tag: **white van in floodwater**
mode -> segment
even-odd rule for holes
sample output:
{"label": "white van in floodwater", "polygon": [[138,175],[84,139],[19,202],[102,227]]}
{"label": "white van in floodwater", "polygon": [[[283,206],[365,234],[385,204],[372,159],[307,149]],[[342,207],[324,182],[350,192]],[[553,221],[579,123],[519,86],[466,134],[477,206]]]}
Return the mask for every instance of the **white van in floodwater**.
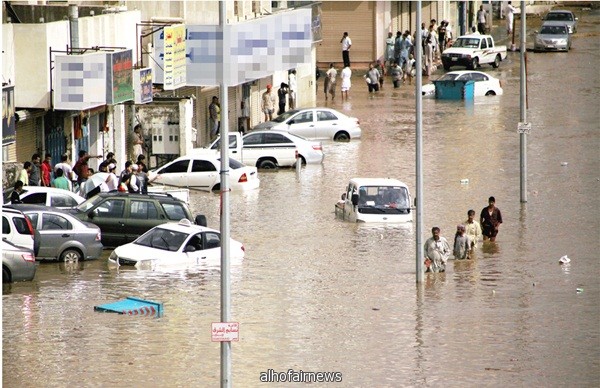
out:
{"label": "white van in floodwater", "polygon": [[411,197],[407,185],[397,179],[381,178],[353,178],[350,181],[340,201],[336,202],[335,209],[336,216],[348,221],[355,222],[371,222],[394,223],[412,222],[413,219],[411,205]]}

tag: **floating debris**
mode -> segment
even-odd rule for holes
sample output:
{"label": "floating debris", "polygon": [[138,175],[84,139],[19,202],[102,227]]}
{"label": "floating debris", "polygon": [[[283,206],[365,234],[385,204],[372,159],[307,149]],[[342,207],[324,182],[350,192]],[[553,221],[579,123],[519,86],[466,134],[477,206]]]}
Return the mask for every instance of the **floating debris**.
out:
{"label": "floating debris", "polygon": [[560,265],[561,264],[565,264],[570,263],[571,259],[566,255],[562,256],[559,260]]}

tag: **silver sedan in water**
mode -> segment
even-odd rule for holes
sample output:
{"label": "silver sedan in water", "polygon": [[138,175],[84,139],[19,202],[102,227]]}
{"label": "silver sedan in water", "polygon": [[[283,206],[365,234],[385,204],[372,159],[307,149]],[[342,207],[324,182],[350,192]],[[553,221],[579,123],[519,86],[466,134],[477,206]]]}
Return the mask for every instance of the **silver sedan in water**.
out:
{"label": "silver sedan in water", "polygon": [[103,246],[101,242],[101,232],[99,227],[88,222],[84,222],[66,212],[49,207],[37,205],[9,205],[20,210],[30,219],[33,226],[40,234],[40,247],[36,259],[43,260],[78,261],[99,258],[102,252]]}
{"label": "silver sedan in water", "polygon": [[534,51],[566,51],[568,52],[571,46],[571,34],[569,34],[568,26],[560,21],[545,21],[540,30],[535,36],[534,47]]}

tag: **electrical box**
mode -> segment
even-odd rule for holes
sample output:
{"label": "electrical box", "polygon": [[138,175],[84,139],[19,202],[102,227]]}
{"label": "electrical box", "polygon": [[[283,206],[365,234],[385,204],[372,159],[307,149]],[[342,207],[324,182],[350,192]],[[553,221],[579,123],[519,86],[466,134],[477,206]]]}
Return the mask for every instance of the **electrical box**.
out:
{"label": "electrical box", "polygon": [[156,120],[160,122],[152,121],[151,125],[152,147],[152,154],[179,154],[180,150],[180,136],[179,121],[175,122],[169,121],[167,117],[160,117],[164,120]]}

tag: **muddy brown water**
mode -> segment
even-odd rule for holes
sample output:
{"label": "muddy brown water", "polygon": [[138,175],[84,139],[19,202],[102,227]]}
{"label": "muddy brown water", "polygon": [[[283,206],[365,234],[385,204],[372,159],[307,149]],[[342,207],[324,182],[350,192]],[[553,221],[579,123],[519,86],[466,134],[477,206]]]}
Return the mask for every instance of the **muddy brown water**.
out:
{"label": "muddy brown water", "polygon": [[[232,317],[241,324],[241,340],[232,346],[233,385],[241,387],[259,387],[261,371],[341,371],[344,387],[446,386],[597,386],[600,376],[600,271],[598,266],[600,211],[596,197],[600,184],[600,115],[597,102],[600,94],[598,10],[580,14],[580,28],[570,53],[529,53],[529,120],[533,126],[528,145],[528,203],[519,202],[519,56],[512,52],[499,69],[481,68],[504,81],[504,95],[476,100],[472,105],[457,101],[424,101],[424,240],[435,225],[449,241],[471,207],[479,213],[493,194],[504,218],[496,244],[479,247],[476,261],[450,262],[446,274],[426,274],[422,288],[415,285],[415,225],[375,226],[345,223],[335,219],[333,207],[350,177],[394,177],[407,182],[414,195],[415,175],[414,92],[406,86],[394,91],[389,79],[379,94],[370,97],[359,74],[355,74],[349,102],[324,102],[320,84],[318,102],[360,118],[364,138],[347,143],[324,143],[326,158],[322,166],[307,166],[297,178],[295,171],[260,172],[261,189],[247,193],[234,193],[231,198],[231,236],[245,243],[247,255],[242,265],[232,268]],[[40,263],[35,281],[2,287],[3,387],[78,386],[176,386],[213,387],[219,384],[219,344],[211,342],[210,323],[219,321],[220,275],[216,267],[157,273],[107,267],[108,250],[102,260],[72,264]],[[94,306],[128,297],[135,296],[163,302],[166,314],[160,319],[94,312]],[[209,225],[218,228],[218,195],[193,193],[191,203],[194,213],[206,213]],[[573,260],[568,266],[560,266],[557,259],[566,254]]]}

